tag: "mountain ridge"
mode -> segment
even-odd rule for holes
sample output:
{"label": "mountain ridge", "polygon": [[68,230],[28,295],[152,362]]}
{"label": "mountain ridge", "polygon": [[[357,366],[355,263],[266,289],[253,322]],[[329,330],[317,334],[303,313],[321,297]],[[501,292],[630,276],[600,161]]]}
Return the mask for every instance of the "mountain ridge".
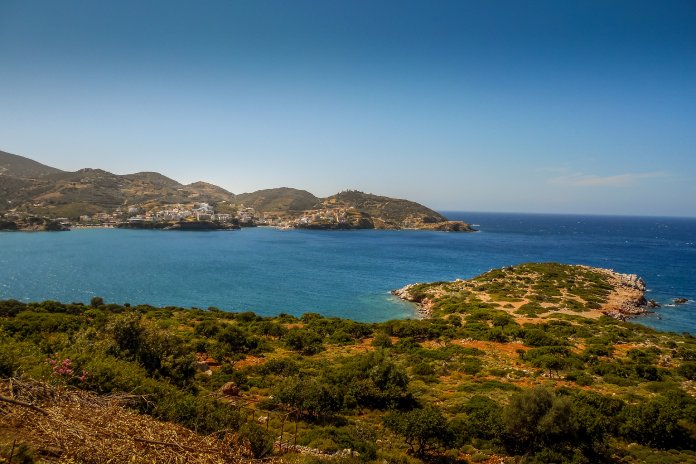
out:
{"label": "mountain ridge", "polygon": [[56,218],[61,217],[73,219],[85,215],[108,212],[135,206],[148,208],[168,204],[207,203],[227,212],[243,207],[292,221],[307,228],[375,228],[386,229],[419,228],[437,230],[466,230],[468,226],[464,223],[450,224],[445,216],[416,202],[350,190],[346,190],[325,198],[318,197],[308,191],[289,187],[281,187],[236,194],[216,185],[202,181],[183,184],[158,172],[146,171],[121,175],[94,168],[84,168],[74,172],[65,171],[45,165],[24,157],[0,151],[0,213],[10,211]]}

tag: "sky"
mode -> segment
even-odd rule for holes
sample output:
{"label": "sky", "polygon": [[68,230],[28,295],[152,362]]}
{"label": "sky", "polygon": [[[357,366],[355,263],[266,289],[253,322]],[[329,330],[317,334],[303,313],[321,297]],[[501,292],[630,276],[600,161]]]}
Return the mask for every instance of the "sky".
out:
{"label": "sky", "polygon": [[452,1],[308,0],[150,1],[0,0],[0,149],[66,170],[96,167],[120,174],[154,170],[184,183],[205,180],[237,193],[282,186],[301,188],[323,197],[348,188],[414,200],[439,210],[696,216],[696,2],[688,1],[538,1],[462,0]]}

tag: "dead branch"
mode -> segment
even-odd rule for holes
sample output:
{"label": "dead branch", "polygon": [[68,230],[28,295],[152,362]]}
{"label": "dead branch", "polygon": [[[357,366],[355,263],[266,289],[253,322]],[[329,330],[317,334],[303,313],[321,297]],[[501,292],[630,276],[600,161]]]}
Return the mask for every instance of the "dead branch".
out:
{"label": "dead branch", "polygon": [[6,402],[12,404],[29,408],[35,411],[45,415],[49,415],[48,411],[45,410],[30,403],[25,402],[6,397],[0,395],[0,401]]}

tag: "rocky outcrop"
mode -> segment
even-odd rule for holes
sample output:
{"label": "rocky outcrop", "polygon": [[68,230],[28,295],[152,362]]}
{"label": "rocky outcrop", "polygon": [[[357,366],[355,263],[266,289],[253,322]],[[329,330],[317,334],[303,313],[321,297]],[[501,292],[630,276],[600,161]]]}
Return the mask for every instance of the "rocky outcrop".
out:
{"label": "rocky outcrop", "polygon": [[650,312],[648,302],[645,298],[646,285],[642,278],[634,274],[623,274],[607,269],[599,269],[597,270],[609,276],[613,288],[603,309],[604,314],[613,318],[624,321],[631,318],[645,314]]}
{"label": "rocky outcrop", "polygon": [[472,232],[477,231],[468,224],[464,222],[460,221],[443,221],[445,222],[431,223],[423,223],[416,229],[423,230],[443,231],[448,232]]}
{"label": "rocky outcrop", "polygon": [[0,219],[0,231],[49,231],[53,232],[58,231],[69,231],[69,228],[57,221],[45,218],[33,217],[15,220]]}
{"label": "rocky outcrop", "polygon": [[420,317],[425,319],[432,317],[432,300],[424,293],[417,290],[425,284],[419,283],[415,283],[413,284],[409,284],[399,289],[392,290],[390,293],[395,296],[403,300],[416,303],[418,311]]}
{"label": "rocky outcrop", "polygon": [[673,300],[674,304],[679,305],[685,304],[688,303],[689,300],[685,298],[674,298]]}

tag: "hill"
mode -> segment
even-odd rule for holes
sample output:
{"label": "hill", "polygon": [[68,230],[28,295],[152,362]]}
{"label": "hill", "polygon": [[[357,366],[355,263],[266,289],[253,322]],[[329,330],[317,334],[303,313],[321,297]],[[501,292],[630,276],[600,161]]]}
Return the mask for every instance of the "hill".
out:
{"label": "hill", "polygon": [[380,228],[419,228],[424,225],[447,222],[447,218],[436,212],[422,205],[408,200],[385,197],[353,190],[340,192],[321,201],[323,207],[335,207],[354,208],[369,215],[375,219],[375,227]]}
{"label": "hill", "polygon": [[1,151],[0,152],[0,175],[21,178],[33,178],[55,173],[63,172],[58,169],[48,166],[42,164],[27,158]]}
{"label": "hill", "polygon": [[31,214],[75,218],[83,214],[90,214],[113,211],[117,208],[130,205],[169,204],[197,202],[230,202],[234,200],[234,195],[219,187],[203,182],[184,185],[157,172],[145,172],[123,175],[114,174],[104,170],[87,168],[74,172],[68,172],[49,167],[23,157],[0,152],[0,211],[18,208]]}
{"label": "hill", "polygon": [[452,231],[471,231],[470,227],[462,222],[450,222],[442,215],[422,205],[408,200],[398,199],[355,191],[345,191],[326,198],[319,198],[308,191],[286,187],[260,190],[236,195],[218,186],[201,181],[186,185],[156,172],[141,172],[132,174],[118,175],[99,169],[86,168],[75,172],[67,172],[52,168],[22,157],[0,152],[0,213],[10,211],[53,218],[64,217],[75,220],[82,215],[93,215],[97,213],[112,213],[119,208],[124,209],[134,206],[147,210],[170,204],[210,203],[219,213],[235,214],[240,206],[253,209],[262,223],[267,214],[277,226],[322,229],[350,229],[354,228],[399,229],[407,228]]}
{"label": "hill", "polygon": [[265,189],[249,193],[240,194],[236,196],[236,202],[243,204],[247,207],[251,207],[261,212],[299,212],[312,209],[321,200],[308,191],[285,187],[279,188]]}
{"label": "hill", "polygon": [[[399,320],[370,324],[316,315],[263,317],[247,312],[106,304],[96,296],[89,304],[76,303],[0,301],[0,380],[0,411],[0,457],[8,456],[13,442],[37,458],[48,452],[63,462],[141,462],[205,462],[205,450],[213,463],[231,447],[230,459],[243,454],[243,449],[260,458],[272,449],[279,462],[296,463],[497,463],[696,463],[696,339],[692,336],[661,332],[594,313],[625,292],[623,280],[613,280],[613,271],[549,263],[531,263],[492,271],[464,282],[423,284],[411,290],[433,302],[430,319]],[[539,307],[521,309],[532,301]]]}

